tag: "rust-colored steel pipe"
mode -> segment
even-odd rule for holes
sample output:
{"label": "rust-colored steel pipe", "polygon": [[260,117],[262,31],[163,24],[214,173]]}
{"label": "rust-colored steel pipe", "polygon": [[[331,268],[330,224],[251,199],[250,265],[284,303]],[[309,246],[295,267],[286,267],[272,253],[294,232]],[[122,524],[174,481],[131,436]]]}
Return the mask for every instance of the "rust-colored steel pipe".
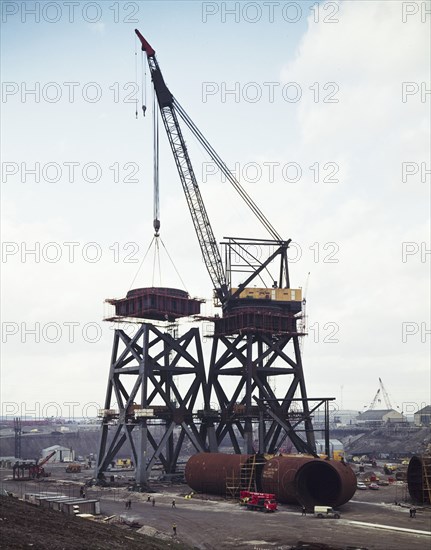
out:
{"label": "rust-colored steel pipe", "polygon": [[262,491],[276,494],[278,501],[284,503],[298,503],[311,507],[317,505],[339,506],[349,501],[356,491],[356,477],[350,466],[343,462],[302,456],[279,456],[268,460],[263,469],[262,478]]}
{"label": "rust-colored steel pipe", "polygon": [[[188,484],[193,490],[206,493],[224,495],[229,492],[228,486],[235,486],[245,490],[250,489],[250,474],[252,474],[260,492],[260,485],[261,471],[265,461],[262,455],[247,455],[212,453],[198,453],[190,458],[186,464],[185,473],[185,477]],[[251,462],[256,462],[253,468]],[[254,490],[254,482],[252,487]]]}
{"label": "rust-colored steel pipe", "polygon": [[257,490],[275,494],[278,501],[282,503],[299,503],[308,507],[318,505],[339,506],[349,501],[356,491],[356,477],[351,468],[343,462],[322,459],[304,456],[279,456],[266,460],[260,455],[257,461],[258,466],[253,469],[249,466],[253,460],[253,455],[234,455],[218,453],[198,453],[190,458],[186,466],[185,475],[188,485],[195,491],[224,495],[228,492],[227,488],[230,484],[247,490],[250,478],[250,472],[253,472]]}
{"label": "rust-colored steel pipe", "polygon": [[423,504],[424,503],[430,503],[430,492],[428,487],[426,488],[424,484],[425,476],[431,477],[431,459],[427,460],[418,456],[414,456],[410,459],[407,471],[407,480],[409,493],[413,501]]}

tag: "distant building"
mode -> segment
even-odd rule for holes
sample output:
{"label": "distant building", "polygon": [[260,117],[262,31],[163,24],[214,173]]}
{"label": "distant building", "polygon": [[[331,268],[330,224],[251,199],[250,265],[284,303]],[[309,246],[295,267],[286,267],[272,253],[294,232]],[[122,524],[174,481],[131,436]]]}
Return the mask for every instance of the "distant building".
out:
{"label": "distant building", "polygon": [[75,459],[75,453],[73,449],[59,445],[54,445],[49,447],[42,450],[42,458],[44,458],[55,450],[57,452],[53,456],[48,462],[73,462]]}
{"label": "distant building", "polygon": [[393,409],[389,409],[387,410],[369,410],[359,414],[357,418],[357,422],[359,425],[363,425],[367,427],[377,427],[389,424],[399,423],[403,423],[407,422],[407,420],[402,413],[400,413]]}
{"label": "distant building", "polygon": [[414,424],[417,426],[430,426],[431,424],[431,406],[429,405],[414,413]]}
{"label": "distant building", "polygon": [[[337,439],[329,439],[329,450],[330,458],[332,458],[340,460],[345,455],[344,451],[344,447],[341,441]],[[325,454],[325,439],[315,439],[316,447],[316,452],[319,454]]]}
{"label": "distant building", "polygon": [[[358,410],[329,410],[329,422],[332,427],[341,427],[354,426],[356,423],[356,418],[358,414]],[[313,413],[313,425],[319,426],[321,425],[324,429],[325,415],[323,410],[318,410]]]}
{"label": "distant building", "polygon": [[335,410],[329,412],[329,418],[330,422],[334,424],[338,427],[354,426],[356,423],[356,418],[358,414],[358,410],[350,410],[344,409],[346,410]]}

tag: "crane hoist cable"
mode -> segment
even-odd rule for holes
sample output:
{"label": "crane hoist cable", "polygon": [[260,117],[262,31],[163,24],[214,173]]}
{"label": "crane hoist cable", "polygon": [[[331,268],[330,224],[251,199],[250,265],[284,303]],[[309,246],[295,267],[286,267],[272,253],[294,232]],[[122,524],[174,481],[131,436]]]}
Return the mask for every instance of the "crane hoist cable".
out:
{"label": "crane hoist cable", "polygon": [[142,45],[142,50],[146,52],[152,80],[156,93],[162,119],[186,199],[206,267],[217,295],[222,303],[229,297],[229,293],[219,249],[211,226],[190,159],[185,141],[172,100],[172,95],[166,86],[156,58],[155,52],[140,33],[136,31]]}
{"label": "crane hoist cable", "polygon": [[134,65],[135,77],[136,95],[135,104],[135,116],[138,120],[138,103],[139,99],[138,97],[139,89],[141,89],[141,107],[143,112],[143,116],[145,116],[147,108],[147,101],[146,78],[146,67],[144,61],[143,53],[141,50],[141,64],[140,69],[141,81],[139,85],[138,80],[138,61],[137,42],[135,39],[135,61]]}
{"label": "crane hoist cable", "polygon": [[156,94],[154,90],[153,95],[153,225],[156,237],[158,237],[160,228],[160,214],[159,191],[159,137],[158,114]]}
{"label": "crane hoist cable", "polygon": [[[158,240],[162,246],[164,251],[176,274],[184,289],[188,292],[187,288],[181,275],[165,244],[160,235],[159,235],[157,240],[154,234],[149,245],[142,259],[135,275],[129,287],[129,291],[134,288],[134,284],[153,245],[159,249],[157,253],[158,257],[159,278],[161,281],[161,272],[160,257],[161,257],[159,244],[155,242]],[[156,251],[153,260],[153,264],[152,283],[154,283],[156,260]]]}
{"label": "crane hoist cable", "polygon": [[187,288],[179,272],[164,243],[160,236],[159,238],[161,243],[166,253],[166,254],[170,261],[184,289],[187,291]]}
{"label": "crane hoist cable", "polygon": [[147,108],[147,88],[146,79],[147,81],[146,74],[146,66],[144,62],[143,52],[141,50],[141,73],[142,77],[141,88],[141,99],[143,114],[143,116],[145,116]]}
{"label": "crane hoist cable", "polygon": [[152,286],[154,286],[154,280],[156,268],[156,261],[158,266],[159,280],[160,287],[162,283],[160,259],[159,239],[160,223],[159,185],[159,141],[158,118],[158,113],[156,95],[154,90],[153,95],[152,115],[153,123],[153,214],[154,242],[155,246],[154,250],[154,254],[152,278]]}
{"label": "crane hoist cable", "polygon": [[[138,58],[137,45],[135,40],[135,55],[134,59],[135,61],[134,65],[135,75],[135,81],[136,89],[138,89]],[[135,116],[137,120],[138,118],[138,99],[136,99],[135,106]]]}
{"label": "crane hoist cable", "polygon": [[140,264],[132,281],[130,285],[129,290],[131,290],[132,289],[135,282],[143,265],[148,254],[152,246],[155,239],[155,237],[153,236],[149,245],[142,259]]}
{"label": "crane hoist cable", "polygon": [[[152,286],[154,286],[156,275],[156,268],[158,271],[158,277],[160,285],[162,284],[161,261],[160,244],[161,244],[183,287],[187,291],[186,286],[173,260],[160,235],[160,203],[159,180],[159,120],[157,99],[155,90],[153,90],[152,113],[153,145],[153,222],[154,234],[130,286],[129,290],[132,288],[149,252],[154,244],[154,249],[152,275]],[[144,116],[146,109],[146,71],[142,68],[141,72],[142,78],[142,92],[141,97]],[[136,109],[136,117],[137,115],[137,107]]]}

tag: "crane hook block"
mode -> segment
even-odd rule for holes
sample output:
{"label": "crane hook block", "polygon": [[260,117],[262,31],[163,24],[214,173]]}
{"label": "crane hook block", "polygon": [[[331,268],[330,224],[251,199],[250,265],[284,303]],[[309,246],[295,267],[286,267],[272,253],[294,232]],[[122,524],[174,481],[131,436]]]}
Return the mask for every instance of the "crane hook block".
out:
{"label": "crane hook block", "polygon": [[142,51],[145,51],[148,57],[152,57],[155,55],[155,51],[150,45],[139,31],[140,30],[135,29],[135,32],[139,39],[141,43],[142,47]]}

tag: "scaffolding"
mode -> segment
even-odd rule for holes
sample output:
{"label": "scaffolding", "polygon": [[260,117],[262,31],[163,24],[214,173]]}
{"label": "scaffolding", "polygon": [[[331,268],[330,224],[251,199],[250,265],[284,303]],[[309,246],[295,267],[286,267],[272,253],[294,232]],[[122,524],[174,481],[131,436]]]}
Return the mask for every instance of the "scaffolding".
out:
{"label": "scaffolding", "polygon": [[226,497],[234,499],[239,497],[239,494],[241,489],[241,485],[240,478],[238,478],[234,475],[232,476],[226,477]]}
{"label": "scaffolding", "polygon": [[239,476],[234,474],[226,477],[226,497],[238,498],[241,491],[258,492],[262,489],[258,486],[257,481],[260,477],[258,474],[258,469],[263,467],[266,461],[263,455],[255,454],[246,459],[248,460],[241,465]]}
{"label": "scaffolding", "polygon": [[241,470],[241,486],[243,490],[252,491],[256,491],[256,455],[253,455],[243,466]]}

